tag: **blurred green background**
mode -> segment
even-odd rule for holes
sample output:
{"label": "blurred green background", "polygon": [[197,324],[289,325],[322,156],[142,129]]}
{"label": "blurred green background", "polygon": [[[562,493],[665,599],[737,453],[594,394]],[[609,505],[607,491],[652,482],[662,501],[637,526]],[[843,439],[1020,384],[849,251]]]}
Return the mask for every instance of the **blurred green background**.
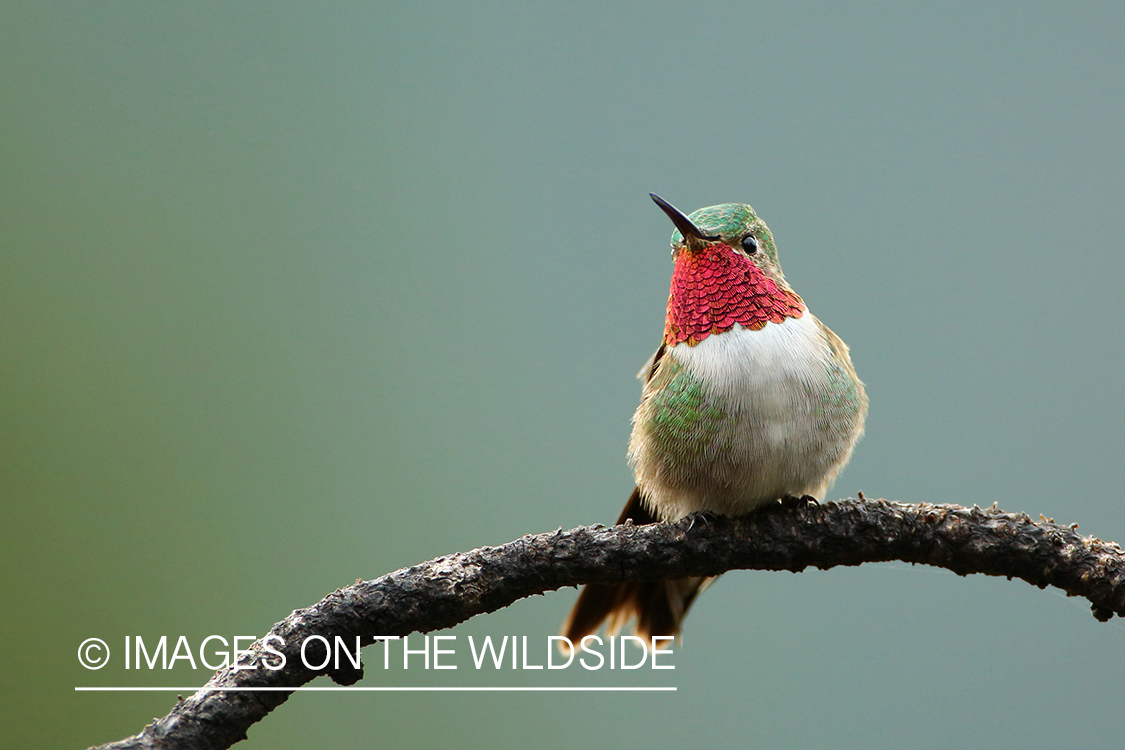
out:
{"label": "blurred green background", "polygon": [[[448,553],[556,528],[614,520],[632,485],[624,452],[640,386],[632,377],[660,340],[672,226],[645,195],[654,190],[685,210],[727,201],[751,202],[774,230],[787,276],[815,312],[847,341],[872,399],[867,435],[833,493],[987,505],[1080,523],[1083,533],[1125,542],[1120,464],[1125,435],[1121,204],[1125,188],[1125,7],[1119,3],[937,4],[653,3],[4,3],[0,16],[0,401],[5,744],[76,747],[125,737],[172,708],[174,694],[75,694],[75,685],[203,684],[210,672],[86,672],[74,654],[84,637],[254,635],[339,586]],[[565,677],[575,684],[676,684],[674,694],[302,694],[250,730],[249,748],[350,747],[373,739],[398,747],[590,746],[911,747],[1101,746],[1120,731],[1125,624],[1097,624],[1085,602],[1017,583],[892,564],[802,573],[727,574],[692,612],[674,673]],[[519,634],[538,640],[556,632],[576,593],[567,589],[468,622],[453,634]],[[481,673],[370,673],[363,684],[556,684],[542,673]]]}

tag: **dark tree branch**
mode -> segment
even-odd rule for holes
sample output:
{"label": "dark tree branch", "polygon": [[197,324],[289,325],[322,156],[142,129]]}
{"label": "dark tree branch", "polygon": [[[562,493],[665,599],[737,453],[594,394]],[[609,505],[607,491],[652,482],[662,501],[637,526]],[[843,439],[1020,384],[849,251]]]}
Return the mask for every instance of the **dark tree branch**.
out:
{"label": "dark tree branch", "polygon": [[[800,571],[810,566],[821,568],[894,560],[944,567],[963,576],[972,573],[1019,578],[1042,588],[1050,585],[1090,600],[1095,618],[1104,621],[1125,613],[1125,554],[1118,545],[1080,536],[1074,526],[1060,526],[1048,520],[1033,521],[1026,515],[948,505],[910,505],[877,500],[848,500],[816,506],[778,507],[737,519],[708,518],[642,526],[590,527],[526,536],[510,543],[442,557],[334,592],[312,607],[297,610],[269,631],[283,640],[286,665],[283,669],[219,670],[205,686],[134,736],[101,748],[226,748],[246,737],[247,729],[287,699],[291,692],[217,692],[215,687],[299,687],[320,674],[303,667],[298,644],[309,635],[360,637],[365,646],[376,636],[401,636],[451,627],[475,615],[497,610],[530,595],[584,583],[715,575],[733,569]],[[258,641],[243,664],[276,663]],[[354,684],[361,672],[331,674],[338,683]]]}

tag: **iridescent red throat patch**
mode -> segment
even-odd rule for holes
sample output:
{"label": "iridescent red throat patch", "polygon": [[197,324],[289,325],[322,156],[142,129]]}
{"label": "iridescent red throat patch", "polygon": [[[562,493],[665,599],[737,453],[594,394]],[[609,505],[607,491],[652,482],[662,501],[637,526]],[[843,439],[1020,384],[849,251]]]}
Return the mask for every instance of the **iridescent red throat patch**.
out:
{"label": "iridescent red throat patch", "polygon": [[668,302],[664,341],[669,347],[687,340],[689,345],[697,344],[709,335],[730,330],[736,323],[753,330],[761,329],[767,322],[781,323],[787,317],[800,318],[805,309],[803,301],[792,291],[782,288],[748,259],[724,244],[718,242],[699,254],[684,249],[676,259]]}

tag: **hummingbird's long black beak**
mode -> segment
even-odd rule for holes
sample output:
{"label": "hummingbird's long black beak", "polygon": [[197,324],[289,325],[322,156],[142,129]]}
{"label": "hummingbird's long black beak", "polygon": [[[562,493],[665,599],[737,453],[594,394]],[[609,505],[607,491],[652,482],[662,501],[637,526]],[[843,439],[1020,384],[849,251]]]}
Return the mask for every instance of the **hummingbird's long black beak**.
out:
{"label": "hummingbird's long black beak", "polygon": [[717,235],[706,235],[683,213],[672,205],[654,193],[650,193],[650,198],[663,210],[686,239],[690,237],[705,241],[713,241],[721,238]]}

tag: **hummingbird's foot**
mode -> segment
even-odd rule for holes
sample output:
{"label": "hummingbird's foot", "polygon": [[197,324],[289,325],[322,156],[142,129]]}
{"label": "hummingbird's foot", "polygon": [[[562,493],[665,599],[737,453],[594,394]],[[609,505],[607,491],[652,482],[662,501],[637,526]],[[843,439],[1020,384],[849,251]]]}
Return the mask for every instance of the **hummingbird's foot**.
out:
{"label": "hummingbird's foot", "polygon": [[706,526],[710,526],[717,518],[717,514],[706,510],[702,510],[689,514],[690,523],[688,529],[689,531],[694,528],[697,521]]}
{"label": "hummingbird's foot", "polygon": [[811,506],[819,506],[820,504],[816,497],[806,494],[799,497],[787,494],[781,498],[781,504],[787,508],[797,508]]}

